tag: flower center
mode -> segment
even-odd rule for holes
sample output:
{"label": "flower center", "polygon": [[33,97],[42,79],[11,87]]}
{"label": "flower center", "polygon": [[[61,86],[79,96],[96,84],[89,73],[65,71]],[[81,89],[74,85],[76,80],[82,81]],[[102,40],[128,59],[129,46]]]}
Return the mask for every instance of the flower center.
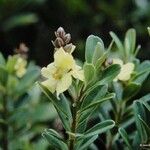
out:
{"label": "flower center", "polygon": [[63,71],[59,68],[55,71],[56,72],[52,74],[54,75],[52,75],[55,80],[60,80],[61,79],[63,75]]}

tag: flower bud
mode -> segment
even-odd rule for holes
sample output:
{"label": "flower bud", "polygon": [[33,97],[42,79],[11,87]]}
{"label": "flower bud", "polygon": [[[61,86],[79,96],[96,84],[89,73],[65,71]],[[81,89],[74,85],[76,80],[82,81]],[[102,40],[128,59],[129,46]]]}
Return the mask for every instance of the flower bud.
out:
{"label": "flower bud", "polygon": [[63,47],[66,52],[71,53],[74,51],[75,47],[71,42],[70,44],[71,38],[71,34],[69,33],[66,34],[65,30],[61,27],[59,27],[55,33],[56,39],[53,41],[52,42],[55,48],[56,51],[57,49],[58,48]]}
{"label": "flower bud", "polygon": [[61,37],[62,39],[65,35],[66,34],[63,28],[61,27],[59,27],[55,33],[56,37]]}
{"label": "flower bud", "polygon": [[64,38],[66,44],[68,44],[69,43],[71,39],[71,35],[69,33],[65,35]]}
{"label": "flower bud", "polygon": [[65,45],[64,41],[59,37],[57,37],[55,41],[52,42],[55,47],[58,48],[59,48]]}
{"label": "flower bud", "polygon": [[28,55],[27,54],[29,50],[29,49],[24,43],[20,43],[19,47],[14,50],[14,52],[18,54],[23,58],[27,59]]}
{"label": "flower bud", "polygon": [[67,44],[64,48],[65,51],[71,54],[74,50],[75,48],[75,46],[71,43],[69,44]]}
{"label": "flower bud", "polygon": [[113,64],[113,59],[109,58],[105,61],[105,66],[107,67]]}

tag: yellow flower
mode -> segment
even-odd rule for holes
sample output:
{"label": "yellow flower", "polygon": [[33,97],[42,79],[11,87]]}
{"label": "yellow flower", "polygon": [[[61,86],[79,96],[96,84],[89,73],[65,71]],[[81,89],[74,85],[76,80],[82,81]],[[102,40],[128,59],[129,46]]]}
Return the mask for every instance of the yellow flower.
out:
{"label": "yellow flower", "polygon": [[24,59],[20,57],[18,57],[16,62],[15,67],[16,75],[20,78],[26,73],[26,69],[27,61]]}
{"label": "yellow flower", "polygon": [[115,82],[117,80],[124,81],[128,81],[131,77],[132,72],[134,71],[134,67],[135,67],[133,63],[129,62],[125,64],[122,63],[124,62],[120,59],[113,59],[113,64],[119,64],[121,66],[121,70],[117,77],[116,76]]}
{"label": "yellow flower", "polygon": [[53,93],[56,91],[57,95],[58,97],[60,93],[62,93],[67,90],[72,83],[72,76],[82,81],[84,80],[83,71],[80,66],[76,65],[75,61],[72,56],[72,55],[66,52],[65,52],[63,48],[61,48],[57,50],[54,55],[54,62],[50,64],[46,67],[42,68],[41,72],[42,74],[46,79],[46,80],[41,83],[45,86]]}

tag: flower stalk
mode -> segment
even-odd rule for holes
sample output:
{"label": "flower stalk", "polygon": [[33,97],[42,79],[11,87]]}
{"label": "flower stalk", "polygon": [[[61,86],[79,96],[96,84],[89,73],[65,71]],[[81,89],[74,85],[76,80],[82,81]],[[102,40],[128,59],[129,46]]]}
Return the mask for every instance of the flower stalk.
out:
{"label": "flower stalk", "polygon": [[[71,131],[72,133],[76,133],[77,117],[77,107],[75,106],[76,107],[72,106],[73,122],[72,120]],[[69,135],[69,150],[73,150],[74,149],[74,145],[76,138],[75,140],[75,136]]]}

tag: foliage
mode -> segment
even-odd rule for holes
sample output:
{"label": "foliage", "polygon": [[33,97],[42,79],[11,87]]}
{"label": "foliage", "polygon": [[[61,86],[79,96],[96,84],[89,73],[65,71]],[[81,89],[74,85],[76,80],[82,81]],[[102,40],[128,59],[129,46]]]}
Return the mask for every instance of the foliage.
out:
{"label": "foliage", "polygon": [[[19,149],[27,150],[32,149],[41,149],[39,150],[45,149],[48,145],[41,137],[41,130],[46,127],[45,121],[52,120],[57,116],[53,107],[53,106],[43,99],[41,93],[38,86],[34,83],[39,78],[40,72],[39,67],[32,62],[29,63],[25,69],[26,71],[24,75],[18,77],[16,73],[15,67],[18,59],[23,59],[18,55],[9,56],[6,60],[0,52],[0,148],[7,150],[8,149],[14,150]],[[48,112],[52,111],[52,114],[48,114]],[[32,139],[36,138],[36,140]]]}
{"label": "foliage", "polygon": [[[98,139],[98,135],[103,133],[105,138],[101,138],[105,146],[106,149],[116,149],[125,148],[131,149],[140,148],[140,144],[149,144],[150,140],[149,118],[148,116],[150,108],[149,102],[150,98],[149,94],[138,100],[134,100],[135,95],[139,92],[145,80],[148,76],[150,72],[150,61],[140,62],[136,57],[139,50],[139,46],[136,47],[136,31],[133,29],[129,29],[126,33],[124,42],[123,44],[114,32],[109,32],[115,45],[111,43],[109,48],[105,48],[103,41],[99,37],[92,35],[89,36],[86,41],[85,52],[85,61],[82,66],[84,73],[84,81],[74,78],[70,86],[58,96],[56,92],[51,91],[50,85],[45,85],[44,82],[38,82],[41,89],[53,104],[60,118],[67,137],[61,136],[59,133],[52,129],[48,129],[43,132],[43,136],[46,138],[53,149],[74,150],[81,149],[85,150],[89,148],[93,149],[97,147],[93,142]],[[113,63],[116,57],[121,62],[132,64],[133,68],[130,74],[132,74],[125,80],[116,77],[123,71],[123,65]],[[101,122],[96,122],[96,124],[91,127],[88,122],[94,118],[99,118]],[[51,68],[47,74],[53,74],[51,81],[54,79],[57,72]],[[55,50],[53,65],[56,60],[56,56],[59,51],[62,51],[62,47]],[[125,67],[123,76],[128,75],[129,68]],[[64,50],[65,55],[73,55],[70,53]],[[55,65],[59,71],[63,68],[59,66]],[[59,82],[63,82],[63,78],[60,75]],[[62,55],[60,61],[64,56]],[[47,68],[50,67],[50,63]]]}

